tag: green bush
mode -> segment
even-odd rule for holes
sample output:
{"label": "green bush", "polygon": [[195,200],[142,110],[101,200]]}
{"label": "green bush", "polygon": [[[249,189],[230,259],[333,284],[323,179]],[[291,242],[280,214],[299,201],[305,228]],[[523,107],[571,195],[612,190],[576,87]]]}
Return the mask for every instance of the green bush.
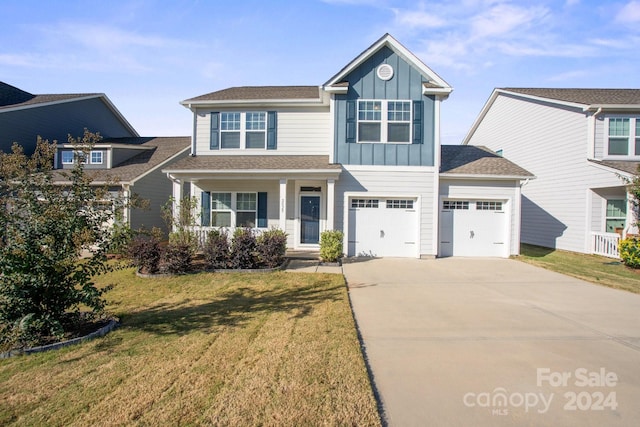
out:
{"label": "green bush", "polygon": [[619,250],[620,256],[624,264],[632,268],[640,268],[640,238],[636,237],[628,237],[628,238],[621,240],[619,244]]}
{"label": "green bush", "polygon": [[338,230],[329,230],[321,233],[320,240],[320,256],[323,262],[335,262],[343,256],[343,233]]}
{"label": "green bush", "polygon": [[230,248],[229,241],[229,237],[226,231],[224,231],[215,229],[208,232],[206,241],[203,249],[204,257],[209,267],[215,269],[224,269],[228,267],[230,253],[229,255]]}
{"label": "green bush", "polygon": [[274,228],[263,232],[257,238],[257,248],[260,267],[274,268],[283,264],[286,252],[287,235],[284,231]]}

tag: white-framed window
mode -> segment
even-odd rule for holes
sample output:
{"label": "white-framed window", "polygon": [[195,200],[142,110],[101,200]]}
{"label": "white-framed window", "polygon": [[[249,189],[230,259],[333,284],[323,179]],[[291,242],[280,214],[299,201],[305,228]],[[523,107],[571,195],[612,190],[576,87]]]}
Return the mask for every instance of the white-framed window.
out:
{"label": "white-framed window", "polygon": [[443,209],[446,210],[468,210],[469,208],[469,201],[460,201],[450,200],[446,200],[444,201],[443,202]]}
{"label": "white-framed window", "polygon": [[500,201],[477,201],[476,204],[476,210],[485,210],[498,211],[502,211],[502,202]]}
{"label": "white-framed window", "polygon": [[73,151],[69,150],[63,150],[65,151],[61,151],[61,156],[62,164],[73,164],[74,162],[75,153]]}
{"label": "white-framed window", "polygon": [[358,130],[357,142],[363,142],[402,143],[411,143],[411,101],[407,100],[358,100],[357,106]]}
{"label": "white-framed window", "polygon": [[265,149],[266,143],[266,112],[222,112],[220,115],[220,149]]}
{"label": "white-framed window", "polygon": [[222,193],[216,192],[211,194],[211,225],[215,227],[231,227],[232,221],[232,210],[231,205],[232,193]]}
{"label": "white-framed window", "polygon": [[90,163],[93,164],[102,164],[103,162],[103,152],[101,151],[91,151],[90,154]]}
{"label": "white-framed window", "polygon": [[352,199],[351,202],[351,208],[378,208],[379,206],[379,200],[377,199]]}
{"label": "white-framed window", "polygon": [[386,200],[386,208],[389,209],[413,209],[414,207],[414,200],[408,199],[390,199]]}
{"label": "white-framed window", "polygon": [[607,199],[605,226],[605,231],[611,233],[622,233],[626,225],[626,218],[627,202],[623,199]]}
{"label": "white-framed window", "polygon": [[257,193],[253,192],[211,192],[211,226],[216,227],[247,227],[254,228],[257,224]]}
{"label": "white-framed window", "polygon": [[609,117],[607,120],[607,154],[611,156],[640,156],[640,118],[636,117]]}

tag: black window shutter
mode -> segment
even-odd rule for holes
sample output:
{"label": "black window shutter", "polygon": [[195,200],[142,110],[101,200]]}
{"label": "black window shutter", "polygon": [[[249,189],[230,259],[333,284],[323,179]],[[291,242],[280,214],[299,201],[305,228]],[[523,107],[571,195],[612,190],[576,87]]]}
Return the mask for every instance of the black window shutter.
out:
{"label": "black window shutter", "polygon": [[219,150],[219,112],[211,112],[211,121],[210,144],[210,150]]}
{"label": "black window shutter", "polygon": [[356,143],[356,100],[348,100],[346,103],[347,114],[346,115],[346,143]]}
{"label": "black window shutter", "polygon": [[423,142],[422,122],[423,114],[423,101],[413,101],[413,139],[412,144],[422,144]]}
{"label": "black window shutter", "polygon": [[201,204],[202,208],[201,225],[204,226],[211,226],[211,197],[210,192],[203,191],[201,194]]}
{"label": "black window shutter", "polygon": [[257,200],[257,227],[262,228],[267,228],[267,192],[259,192]]}
{"label": "black window shutter", "polygon": [[267,150],[273,150],[277,149],[277,112],[273,111],[269,111],[267,114]]}

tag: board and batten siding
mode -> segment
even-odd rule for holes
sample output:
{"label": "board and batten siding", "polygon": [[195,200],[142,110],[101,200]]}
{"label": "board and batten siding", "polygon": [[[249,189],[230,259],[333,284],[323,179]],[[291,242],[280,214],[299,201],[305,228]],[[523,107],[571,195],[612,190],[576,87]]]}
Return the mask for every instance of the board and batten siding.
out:
{"label": "board and batten siding", "polygon": [[[218,110],[208,109],[199,109],[196,113],[196,155],[263,155],[267,154],[288,155],[329,155],[331,147],[330,115],[328,106],[321,107],[278,109],[267,108],[231,109]],[[210,150],[211,118],[211,112],[218,111],[234,111],[238,112],[253,111],[277,111],[277,150],[233,149],[222,149]]]}
{"label": "board and batten siding", "polygon": [[615,186],[621,183],[614,174],[595,167],[587,161],[588,137],[588,120],[582,109],[565,107],[525,100],[501,93],[497,98],[469,140],[469,145],[483,145],[495,151],[502,149],[505,157],[534,174],[536,178],[522,186],[521,242],[579,252],[590,252],[589,234],[591,225],[588,219],[591,215],[592,206],[587,204],[589,188]]}
{"label": "board and batten siding", "polygon": [[83,100],[36,107],[13,111],[0,112],[0,150],[10,153],[12,144],[16,142],[23,146],[26,154],[32,154],[35,148],[38,135],[52,143],[55,139],[60,143],[67,143],[69,134],[76,138],[83,136],[85,128],[94,133],[99,132],[103,138],[114,137],[131,137],[135,136],[106,105],[100,98],[93,98]]}
{"label": "board and batten siding", "polygon": [[394,167],[375,167],[370,170],[350,169],[345,165],[343,171],[335,185],[335,228],[341,230],[346,234],[344,227],[345,192],[361,192],[364,198],[370,197],[365,193],[371,193],[379,197],[385,196],[420,197],[420,221],[421,227],[419,239],[420,243],[420,255],[436,256],[433,252],[433,241],[436,226],[433,213],[434,209],[433,203],[436,189],[434,188],[435,174],[425,167],[425,171],[409,171]]}
{"label": "board and batten siding", "polygon": [[[334,154],[337,162],[342,164],[402,166],[434,166],[435,130],[435,103],[437,102],[433,96],[422,96],[423,83],[428,80],[414,67],[385,46],[345,77],[349,84],[347,95],[336,95],[334,105],[335,125],[333,136],[335,143]],[[347,142],[347,103],[358,99],[377,100],[402,100],[421,101],[422,114],[418,122],[421,135],[421,143],[408,144]],[[394,76],[385,82],[376,76],[376,68],[383,63],[390,64],[394,70]]]}
{"label": "board and batten siding", "polygon": [[519,255],[519,242],[518,238],[519,232],[518,228],[519,202],[516,198],[518,194],[519,181],[467,180],[449,179],[443,178],[440,179],[440,200],[450,198],[454,199],[475,200],[495,200],[506,201],[506,208],[509,215],[509,226],[508,231],[510,238],[509,255]]}

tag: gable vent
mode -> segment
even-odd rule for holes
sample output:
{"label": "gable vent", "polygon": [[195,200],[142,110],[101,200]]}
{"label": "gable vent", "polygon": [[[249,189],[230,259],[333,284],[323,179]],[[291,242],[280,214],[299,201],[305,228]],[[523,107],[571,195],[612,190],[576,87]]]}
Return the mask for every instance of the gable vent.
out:
{"label": "gable vent", "polygon": [[388,64],[381,64],[377,69],[377,75],[381,80],[386,81],[390,80],[393,77],[394,71],[392,66]]}

